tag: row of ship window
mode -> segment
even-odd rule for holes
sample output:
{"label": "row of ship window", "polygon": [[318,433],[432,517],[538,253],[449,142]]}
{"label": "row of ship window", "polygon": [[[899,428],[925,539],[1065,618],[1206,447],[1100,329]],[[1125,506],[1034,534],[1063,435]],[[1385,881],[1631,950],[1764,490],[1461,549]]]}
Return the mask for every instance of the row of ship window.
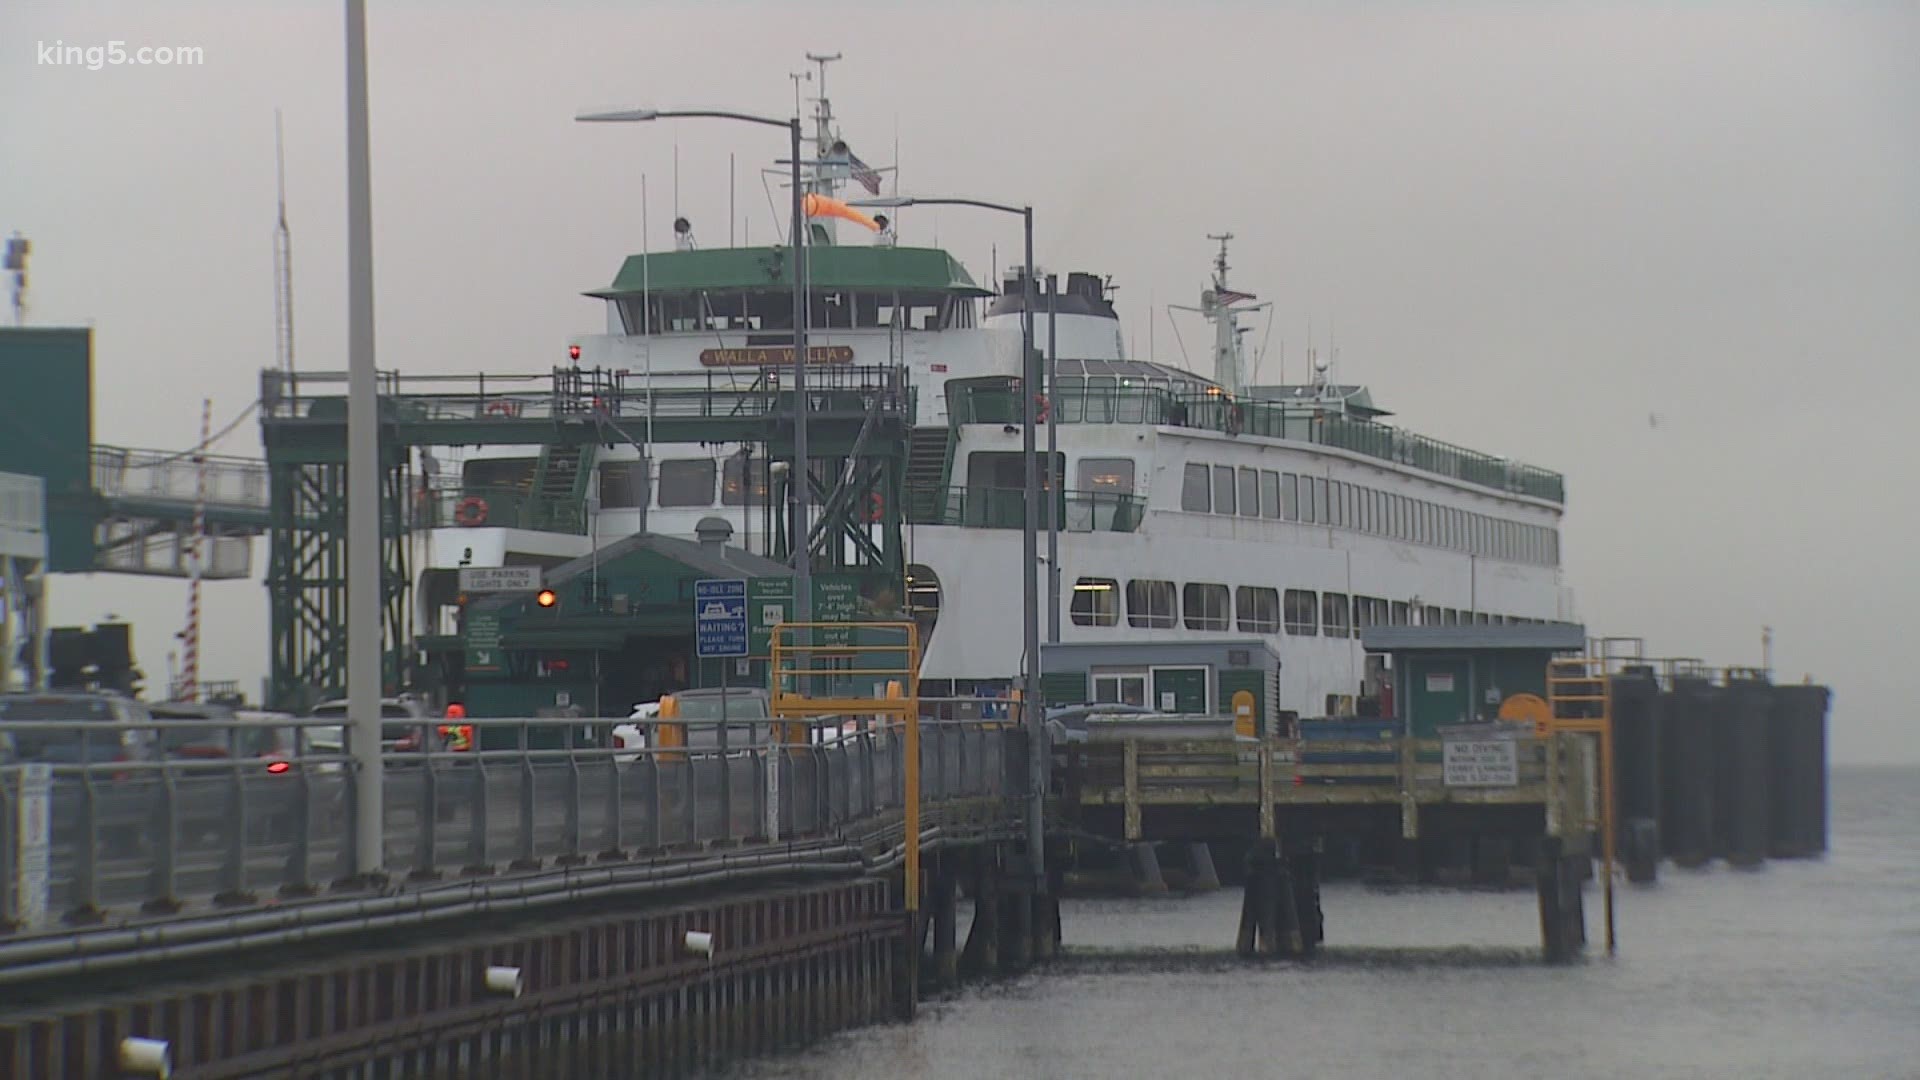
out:
{"label": "row of ship window", "polygon": [[1550,528],[1505,520],[1347,482],[1260,469],[1219,465],[1187,464],[1184,471],[1181,498],[1182,511],[1281,520],[1346,528],[1400,540],[1449,548],[1474,555],[1549,565],[1559,564],[1558,533]]}
{"label": "row of ship window", "polygon": [[[1124,585],[1125,624],[1134,628],[1169,629],[1183,624],[1188,630],[1274,633],[1345,638],[1373,625],[1428,625],[1538,623],[1546,620],[1494,614],[1335,592],[1251,586],[1229,587],[1223,584],[1190,582],[1180,587],[1168,580],[1134,579]],[[1122,587],[1117,579],[1081,576],[1074,584],[1069,615],[1076,626],[1117,627],[1122,615]]]}

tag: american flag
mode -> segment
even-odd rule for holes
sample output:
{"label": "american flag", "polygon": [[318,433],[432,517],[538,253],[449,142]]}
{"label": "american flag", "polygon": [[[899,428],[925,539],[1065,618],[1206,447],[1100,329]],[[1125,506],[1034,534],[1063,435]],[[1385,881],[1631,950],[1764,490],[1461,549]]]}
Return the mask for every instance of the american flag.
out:
{"label": "american flag", "polygon": [[1215,291],[1216,301],[1224,307],[1240,301],[1256,299],[1256,295],[1225,288],[1220,288]]}
{"label": "american flag", "polygon": [[850,167],[852,178],[866,189],[870,195],[877,196],[881,193],[881,176],[851,151],[845,142],[836,142],[831,150],[835,156],[845,155]]}

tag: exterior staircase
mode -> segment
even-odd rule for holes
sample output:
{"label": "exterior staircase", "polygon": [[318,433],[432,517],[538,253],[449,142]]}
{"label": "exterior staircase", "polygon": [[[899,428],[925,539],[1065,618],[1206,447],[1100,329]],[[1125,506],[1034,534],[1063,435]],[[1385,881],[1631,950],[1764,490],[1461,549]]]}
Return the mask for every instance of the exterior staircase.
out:
{"label": "exterior staircase", "polygon": [[917,426],[910,430],[907,465],[905,471],[907,521],[911,523],[926,523],[937,522],[944,507],[954,439],[950,428],[943,426]]}
{"label": "exterior staircase", "polygon": [[584,521],[586,496],[590,482],[596,446],[590,444],[576,447],[548,446],[543,449],[536,467],[530,508],[532,520],[526,523],[526,527],[559,531],[579,531]]}

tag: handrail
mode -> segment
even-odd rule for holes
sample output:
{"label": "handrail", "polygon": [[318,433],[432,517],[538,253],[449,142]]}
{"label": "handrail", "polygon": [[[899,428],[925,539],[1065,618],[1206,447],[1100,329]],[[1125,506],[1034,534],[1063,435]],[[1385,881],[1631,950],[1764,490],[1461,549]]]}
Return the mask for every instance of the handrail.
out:
{"label": "handrail", "polygon": [[[1314,443],[1400,463],[1481,486],[1564,503],[1564,477],[1559,473],[1460,446],[1381,423],[1331,412],[1317,403],[1236,399],[1220,393],[1189,394],[1155,386],[1062,386],[1051,404],[1051,416],[1060,423],[1131,423],[1181,427]],[[974,387],[953,396],[952,410],[960,423],[1019,423],[1023,404],[1015,388]]]}

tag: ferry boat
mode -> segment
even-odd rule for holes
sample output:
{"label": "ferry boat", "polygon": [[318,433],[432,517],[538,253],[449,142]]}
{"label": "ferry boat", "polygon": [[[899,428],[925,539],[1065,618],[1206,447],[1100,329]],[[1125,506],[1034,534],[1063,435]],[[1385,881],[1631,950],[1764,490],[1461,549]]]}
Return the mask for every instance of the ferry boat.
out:
{"label": "ferry boat", "polygon": [[[1246,319],[1267,306],[1229,282],[1229,236],[1215,236],[1212,266],[1193,310],[1211,329],[1210,371],[1195,371],[1170,358],[1129,355],[1109,282],[1095,272],[1071,272],[1032,314],[1036,347],[1054,343],[1052,390],[1042,403],[1058,447],[1046,483],[1061,514],[1058,574],[1061,640],[1144,642],[1268,638],[1282,657],[1279,707],[1302,717],[1367,714],[1382,708],[1385,659],[1364,654],[1359,632],[1369,625],[1571,621],[1574,601],[1560,574],[1561,475],[1399,428],[1365,386],[1338,383],[1322,361],[1302,385],[1249,385]],[[966,695],[1006,688],[1024,667],[1019,633],[1022,497],[1020,346],[1028,267],[1011,267],[996,288],[982,287],[948,251],[898,243],[892,224],[876,216],[877,233],[842,240],[832,218],[818,219],[809,248],[809,357],[837,364],[899,368],[916,389],[907,468],[906,605],[923,626],[922,693]],[[586,294],[605,302],[606,330],[567,341],[570,364],[632,373],[656,386],[691,380],[746,387],[759,373],[755,357],[791,342],[792,292],[767,271],[786,255],[777,247],[700,247],[691,222],[679,219],[673,249],[630,256],[609,286]],[[621,445],[596,451],[589,535],[463,522],[433,530],[431,567],[568,559],[640,531],[692,539],[701,520],[717,516],[739,523],[732,542],[768,555],[765,464],[748,446],[726,443],[657,445],[643,474],[641,449]],[[837,199],[855,183],[877,195],[882,177],[847,149],[827,98],[822,63],[806,179],[809,193]],[[501,449],[461,462],[456,484],[527,483],[532,457]],[[1151,671],[1097,672],[1096,700],[1149,705]]]}

